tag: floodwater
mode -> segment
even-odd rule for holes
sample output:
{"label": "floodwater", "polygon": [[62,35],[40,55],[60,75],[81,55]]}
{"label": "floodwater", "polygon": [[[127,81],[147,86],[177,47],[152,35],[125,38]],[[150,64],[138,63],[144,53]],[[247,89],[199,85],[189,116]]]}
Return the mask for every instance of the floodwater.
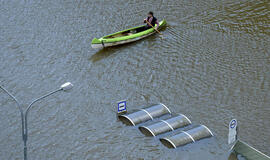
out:
{"label": "floodwater", "polygon": [[[270,151],[270,31],[270,21],[269,0],[203,0],[165,0],[153,0],[149,1],[135,0],[80,0],[76,1],[32,0],[0,0],[0,83],[18,98],[25,107],[34,99],[58,87],[66,81],[72,82],[75,86],[71,92],[59,93],[36,104],[31,110],[28,118],[29,122],[28,158],[32,160],[37,159],[93,159],[132,159],[227,160],[229,147],[227,144],[228,124],[232,118],[237,118],[239,122],[240,139],[269,155]],[[128,110],[137,109],[144,105],[161,102],[165,104],[175,113],[185,114],[193,123],[207,125],[214,132],[215,137],[207,139],[175,149],[168,149],[155,138],[143,136],[136,127],[128,127],[117,120],[114,112],[117,100],[128,99]],[[166,18],[168,27],[161,32],[165,35],[163,39],[157,34],[143,40],[122,46],[99,50],[90,48],[91,39],[141,24],[149,10],[153,10],[159,20]],[[23,155],[20,115],[15,103],[2,91],[0,91],[0,159],[22,159]]]}

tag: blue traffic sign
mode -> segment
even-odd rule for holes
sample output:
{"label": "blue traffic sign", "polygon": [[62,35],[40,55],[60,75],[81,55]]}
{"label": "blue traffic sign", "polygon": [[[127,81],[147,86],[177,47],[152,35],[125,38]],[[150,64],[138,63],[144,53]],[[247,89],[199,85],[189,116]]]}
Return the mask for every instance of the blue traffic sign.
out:
{"label": "blue traffic sign", "polygon": [[231,120],[230,125],[229,125],[231,129],[235,128],[237,126],[237,122],[236,119],[232,119],[234,120]]}
{"label": "blue traffic sign", "polygon": [[127,110],[126,107],[126,101],[122,101],[118,102],[118,113],[123,112],[125,112]]}

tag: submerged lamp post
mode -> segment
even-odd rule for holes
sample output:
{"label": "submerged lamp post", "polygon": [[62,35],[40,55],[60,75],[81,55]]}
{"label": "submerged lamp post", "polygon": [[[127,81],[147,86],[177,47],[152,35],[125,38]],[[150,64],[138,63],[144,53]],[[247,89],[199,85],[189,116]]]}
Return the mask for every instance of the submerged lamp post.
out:
{"label": "submerged lamp post", "polygon": [[72,89],[73,85],[69,82],[62,84],[60,88],[51,92],[32,101],[28,106],[25,112],[24,114],[24,112],[21,105],[15,97],[2,86],[0,84],[0,88],[6,92],[16,103],[20,111],[22,124],[22,138],[24,142],[24,160],[27,160],[27,140],[28,136],[27,119],[28,113],[31,108],[32,108],[33,104],[40,100],[41,100],[57,92],[62,91],[67,91],[71,89]]}

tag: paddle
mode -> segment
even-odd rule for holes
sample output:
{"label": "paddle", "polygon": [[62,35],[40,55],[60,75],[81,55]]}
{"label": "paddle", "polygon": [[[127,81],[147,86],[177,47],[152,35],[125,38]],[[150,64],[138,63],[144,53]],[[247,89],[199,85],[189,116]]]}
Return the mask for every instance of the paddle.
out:
{"label": "paddle", "polygon": [[147,21],[149,20],[145,20],[148,25],[149,25],[154,29],[161,35],[164,35],[156,29],[150,22]]}

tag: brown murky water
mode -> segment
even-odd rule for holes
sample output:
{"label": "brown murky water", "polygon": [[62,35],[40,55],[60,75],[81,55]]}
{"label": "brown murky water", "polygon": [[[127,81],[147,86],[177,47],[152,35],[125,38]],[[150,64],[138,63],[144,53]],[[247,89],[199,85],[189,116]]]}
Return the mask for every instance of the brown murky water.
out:
{"label": "brown murky water", "polygon": [[[75,86],[72,92],[58,94],[35,105],[30,114],[29,121],[29,159],[151,159],[212,160],[227,159],[229,147],[227,143],[227,124],[231,118],[237,118],[240,126],[240,138],[265,153],[269,155],[270,151],[270,46],[270,10],[270,2],[266,0],[242,0],[238,1],[228,0],[212,0],[198,1],[182,0],[176,1],[172,0],[142,1],[121,0],[39,1],[16,1],[1,0],[0,6],[0,82],[25,105],[34,98],[54,89],[64,82],[71,81]],[[145,104],[161,102],[167,105],[172,111],[185,114],[195,123],[201,123],[206,125],[214,132],[215,137],[172,150],[167,149],[157,139],[144,137],[135,127],[128,127],[117,121],[113,111],[116,101],[127,98],[129,109],[139,108]],[[160,38],[157,34],[143,40],[123,46],[99,50],[90,48],[91,38],[98,37],[140,24],[149,10],[153,10],[157,18],[167,20],[169,26],[163,31],[164,39]],[[21,138],[21,130],[19,112],[14,103],[5,93],[0,91],[0,159],[23,159],[23,144]]]}

